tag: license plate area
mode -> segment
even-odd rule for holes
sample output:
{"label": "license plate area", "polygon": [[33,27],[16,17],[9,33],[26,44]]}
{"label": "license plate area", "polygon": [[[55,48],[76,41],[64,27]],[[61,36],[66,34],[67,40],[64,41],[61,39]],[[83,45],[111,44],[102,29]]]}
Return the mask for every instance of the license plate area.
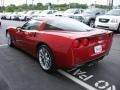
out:
{"label": "license plate area", "polygon": [[94,50],[95,54],[101,53],[102,51],[102,45],[98,45],[94,47]]}

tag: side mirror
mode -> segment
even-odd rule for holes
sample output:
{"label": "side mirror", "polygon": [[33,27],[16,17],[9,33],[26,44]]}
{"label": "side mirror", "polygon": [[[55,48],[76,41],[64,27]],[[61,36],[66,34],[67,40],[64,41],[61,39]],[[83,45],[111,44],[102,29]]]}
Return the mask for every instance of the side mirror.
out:
{"label": "side mirror", "polygon": [[100,15],[99,11],[97,14],[96,12],[96,15]]}
{"label": "side mirror", "polygon": [[21,31],[21,27],[17,27],[16,29],[17,31]]}

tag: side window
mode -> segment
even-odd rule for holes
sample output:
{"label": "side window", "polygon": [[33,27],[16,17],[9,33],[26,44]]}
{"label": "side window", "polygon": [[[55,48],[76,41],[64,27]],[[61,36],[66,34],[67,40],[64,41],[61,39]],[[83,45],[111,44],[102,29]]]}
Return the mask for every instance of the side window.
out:
{"label": "side window", "polygon": [[44,28],[44,30],[62,30],[59,28],[54,24],[50,22],[47,22]]}
{"label": "side window", "polygon": [[27,29],[28,25],[29,27],[29,22],[28,22],[24,24],[21,29]]}
{"label": "side window", "polygon": [[61,30],[61,29],[55,26],[48,24],[46,24],[44,30]]}
{"label": "side window", "polygon": [[27,30],[38,30],[39,25],[40,27],[41,21],[33,20],[32,20],[28,22],[23,25],[22,29]]}
{"label": "side window", "polygon": [[52,11],[49,11],[48,14],[52,14]]}

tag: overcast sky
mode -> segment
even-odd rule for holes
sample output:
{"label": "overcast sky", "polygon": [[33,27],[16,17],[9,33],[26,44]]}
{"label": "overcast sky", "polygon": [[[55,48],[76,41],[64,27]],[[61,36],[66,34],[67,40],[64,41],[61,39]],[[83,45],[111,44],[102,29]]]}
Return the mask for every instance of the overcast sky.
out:
{"label": "overcast sky", "polygon": [[[35,5],[37,3],[39,2],[44,4],[49,2],[54,3],[58,3],[59,1],[59,4],[64,3],[75,2],[83,4],[88,4],[89,5],[96,2],[94,1],[96,1],[97,4],[99,4],[107,5],[107,0],[37,0],[33,0]],[[19,5],[22,4],[26,3],[26,0],[4,0],[5,6],[11,4]],[[120,0],[114,0],[114,5],[120,5]],[[32,2],[32,0],[27,0],[28,4],[31,4]],[[0,4],[1,2],[3,0],[0,0]]]}

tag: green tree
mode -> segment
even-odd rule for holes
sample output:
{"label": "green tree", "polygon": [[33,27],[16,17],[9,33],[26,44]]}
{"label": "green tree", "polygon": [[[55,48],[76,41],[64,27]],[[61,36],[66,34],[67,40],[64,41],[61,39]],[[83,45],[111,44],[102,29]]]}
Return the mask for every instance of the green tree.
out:
{"label": "green tree", "polygon": [[17,8],[18,7],[13,4],[10,5],[5,8],[6,11],[10,12],[14,12]]}

